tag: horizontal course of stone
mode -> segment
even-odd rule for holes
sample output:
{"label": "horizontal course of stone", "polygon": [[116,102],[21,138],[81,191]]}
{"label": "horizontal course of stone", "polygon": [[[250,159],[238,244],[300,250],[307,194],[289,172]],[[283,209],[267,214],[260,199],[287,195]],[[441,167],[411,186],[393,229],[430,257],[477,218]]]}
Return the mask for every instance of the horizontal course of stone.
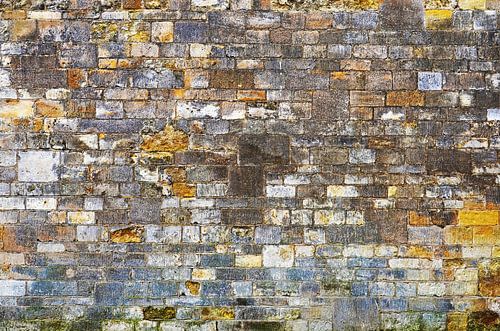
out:
{"label": "horizontal course of stone", "polygon": [[240,330],[298,331],[307,330],[500,330],[500,1],[489,0],[0,0],[0,330],[201,330],[205,331]]}

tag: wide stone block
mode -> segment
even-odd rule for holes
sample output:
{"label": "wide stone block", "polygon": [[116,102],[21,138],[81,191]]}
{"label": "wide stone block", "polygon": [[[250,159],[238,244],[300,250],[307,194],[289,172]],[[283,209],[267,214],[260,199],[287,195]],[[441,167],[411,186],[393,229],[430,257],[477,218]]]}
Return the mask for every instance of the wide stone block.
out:
{"label": "wide stone block", "polygon": [[207,40],[208,30],[208,26],[206,23],[198,22],[176,22],[174,28],[174,41],[178,42],[187,43],[193,43],[191,42],[202,43]]}
{"label": "wide stone block", "polygon": [[458,224],[462,226],[479,226],[496,225],[499,223],[500,211],[496,210],[460,210],[458,214]]}
{"label": "wide stone block", "polygon": [[18,180],[24,182],[53,182],[59,180],[60,152],[42,151],[30,151],[28,152],[19,152],[18,173]]}
{"label": "wide stone block", "polygon": [[289,160],[289,139],[287,136],[275,135],[242,135],[238,140],[239,160],[240,164],[245,165],[277,164],[288,164]]}
{"label": "wide stone block", "polygon": [[34,296],[71,296],[77,295],[77,286],[76,282],[56,281],[29,281],[27,284],[27,294]]}
{"label": "wide stone block", "polygon": [[24,296],[26,292],[26,283],[25,281],[15,280],[0,280],[0,297],[11,297],[9,296],[15,297]]}

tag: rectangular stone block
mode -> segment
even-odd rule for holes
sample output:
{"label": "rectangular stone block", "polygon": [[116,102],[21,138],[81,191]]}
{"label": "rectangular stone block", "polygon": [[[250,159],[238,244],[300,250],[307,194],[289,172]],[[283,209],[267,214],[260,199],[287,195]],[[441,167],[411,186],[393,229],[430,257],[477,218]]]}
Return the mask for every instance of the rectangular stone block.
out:
{"label": "rectangular stone block", "polygon": [[419,72],[418,75],[418,89],[423,91],[432,90],[441,90],[442,88],[443,82],[443,78],[441,73],[437,72]]}
{"label": "rectangular stone block", "polygon": [[19,181],[28,182],[50,182],[57,181],[59,178],[60,152],[40,151],[30,151],[28,152],[19,152],[18,173],[18,177]]}
{"label": "rectangular stone block", "polygon": [[319,121],[325,121],[346,119],[348,117],[348,113],[349,97],[347,91],[337,90],[331,91],[317,91],[313,93],[312,117]]}
{"label": "rectangular stone block", "polygon": [[242,135],[239,139],[238,143],[239,155],[239,162],[243,165],[281,164],[287,164],[289,161],[289,137],[278,135]]}
{"label": "rectangular stone block", "polygon": [[24,296],[26,292],[26,283],[25,281],[15,280],[0,280],[0,297],[17,297]]}
{"label": "rectangular stone block", "polygon": [[412,106],[424,106],[424,93],[417,91],[392,91],[387,93],[387,98],[386,102],[387,106],[401,106],[405,107]]}
{"label": "rectangular stone block", "polygon": [[382,92],[357,91],[356,91],[350,91],[350,104],[353,106],[384,106],[385,102],[385,94]]}
{"label": "rectangular stone block", "polygon": [[462,226],[472,226],[491,225],[495,225],[499,224],[500,211],[496,210],[460,210],[458,214],[458,224]]}
{"label": "rectangular stone block", "polygon": [[263,263],[264,267],[292,267],[294,263],[294,247],[291,245],[268,245],[263,247]]}
{"label": "rectangular stone block", "polygon": [[213,88],[234,89],[254,89],[254,75],[252,71],[246,70],[216,70],[210,72],[210,81],[209,86]]}

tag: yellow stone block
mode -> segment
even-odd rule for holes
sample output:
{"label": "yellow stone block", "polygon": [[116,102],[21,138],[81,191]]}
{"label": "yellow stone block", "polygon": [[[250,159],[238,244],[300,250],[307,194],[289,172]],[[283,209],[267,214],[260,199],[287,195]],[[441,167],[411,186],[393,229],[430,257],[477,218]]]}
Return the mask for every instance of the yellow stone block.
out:
{"label": "yellow stone block", "polygon": [[211,280],[215,279],[215,269],[193,269],[192,274],[192,279],[195,280]]}
{"label": "yellow stone block", "polygon": [[444,230],[444,236],[446,244],[472,244],[473,240],[473,232],[471,228],[465,227],[451,226],[447,226]]}
{"label": "yellow stone block", "polygon": [[480,10],[485,10],[486,8],[486,0],[459,0],[458,2],[460,9],[469,10],[475,10],[473,9]]}
{"label": "yellow stone block", "polygon": [[437,10],[425,10],[425,24],[427,29],[437,30],[442,29],[446,29],[451,27],[452,19],[452,15],[453,11],[445,9],[441,9]]}
{"label": "yellow stone block", "polygon": [[495,245],[500,245],[500,227],[496,226],[477,226],[473,228],[473,241],[474,245],[486,245],[490,246]]}
{"label": "yellow stone block", "polygon": [[68,212],[67,217],[68,215],[68,222],[71,224],[95,224],[95,213],[93,212],[86,212],[80,211],[82,212]]}
{"label": "yellow stone block", "polygon": [[236,256],[235,261],[235,265],[236,267],[247,268],[257,268],[262,266],[262,256],[260,255],[245,255],[241,256]]}
{"label": "yellow stone block", "polygon": [[466,226],[485,225],[497,225],[499,217],[499,210],[461,210],[458,214],[458,224]]}
{"label": "yellow stone block", "polygon": [[201,316],[203,320],[225,320],[234,319],[235,317],[234,308],[232,307],[204,307],[201,312]]}
{"label": "yellow stone block", "polygon": [[388,189],[388,196],[389,198],[396,197],[397,191],[397,186],[389,186]]}

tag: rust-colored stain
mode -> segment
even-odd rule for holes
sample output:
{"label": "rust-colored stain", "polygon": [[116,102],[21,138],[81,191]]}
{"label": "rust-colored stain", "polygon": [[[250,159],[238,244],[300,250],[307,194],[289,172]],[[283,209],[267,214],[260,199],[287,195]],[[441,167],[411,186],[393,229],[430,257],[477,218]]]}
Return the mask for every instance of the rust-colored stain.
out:
{"label": "rust-colored stain", "polygon": [[115,230],[110,233],[110,238],[113,243],[138,243],[142,242],[144,229],[142,226],[131,226],[126,228]]}
{"label": "rust-colored stain", "polygon": [[186,150],[188,147],[189,137],[182,131],[174,129],[172,126],[167,125],[163,130],[155,134],[151,135],[147,135],[143,136],[143,142],[141,145],[141,149],[148,152],[172,152]]}

